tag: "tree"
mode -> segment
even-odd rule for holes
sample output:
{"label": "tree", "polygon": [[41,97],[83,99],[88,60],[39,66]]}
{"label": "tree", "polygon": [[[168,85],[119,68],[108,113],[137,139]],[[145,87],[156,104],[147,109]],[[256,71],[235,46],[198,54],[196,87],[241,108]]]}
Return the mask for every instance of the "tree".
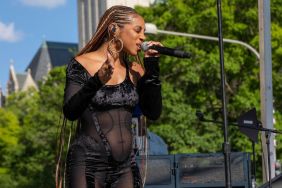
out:
{"label": "tree", "polygon": [[49,74],[45,82],[40,83],[39,91],[31,90],[24,92],[16,93],[8,99],[7,109],[11,109],[17,114],[21,121],[21,130],[19,134],[18,140],[21,147],[18,151],[18,155],[12,160],[16,161],[10,166],[11,171],[11,175],[20,188],[31,187],[55,187],[55,181],[54,175],[55,171],[55,158],[57,143],[58,130],[60,126],[60,118],[62,107],[64,83],[65,81],[65,66],[62,67],[54,68]]}
{"label": "tree", "polygon": [[[223,134],[220,125],[201,123],[196,120],[195,112],[198,108],[205,114],[207,119],[222,121],[221,112],[222,112],[220,80],[220,69],[218,43],[210,41],[165,35],[159,35],[147,38],[161,41],[165,46],[180,47],[195,54],[191,60],[185,60],[168,57],[161,57],[161,77],[163,88],[164,109],[160,120],[150,124],[150,129],[161,135],[168,144],[172,153],[187,152],[221,152],[221,144],[223,140]],[[224,51],[226,86],[226,93],[228,117],[229,122],[235,122],[240,115],[254,106],[259,113],[260,107],[259,63],[254,55],[244,48],[235,44],[224,43]],[[191,0],[187,1],[181,0],[168,0],[149,8],[137,7],[137,11],[145,18],[146,22],[151,22],[157,25],[159,29],[213,36],[217,37],[217,16],[216,1],[210,0],[203,1]],[[257,1],[251,0],[247,2],[242,0],[222,0],[223,34],[224,38],[236,39],[250,44],[258,50],[259,42]],[[279,61],[281,57],[281,21],[281,1],[273,0],[271,6],[272,22],[273,70],[274,106],[276,110],[275,116],[277,121],[275,125],[277,128],[281,127],[281,95],[281,65]],[[248,138],[240,133],[237,127],[229,127],[229,137],[232,151],[244,151],[251,152],[251,144]],[[256,146],[257,161],[260,166],[261,158],[260,147]],[[281,156],[281,146],[277,147],[277,156]],[[276,135],[278,142],[282,141],[281,136]]]}
{"label": "tree", "polygon": [[5,110],[0,108],[0,154],[1,152],[0,159],[0,187],[10,188],[11,187],[15,187],[17,184],[17,182],[13,181],[13,177],[12,179],[11,174],[12,169],[10,167],[14,161],[13,162],[13,158],[16,154],[17,155],[19,148],[20,150],[18,135],[19,137],[19,132],[21,131],[21,127],[19,126],[19,122],[16,115],[12,112],[8,110]]}

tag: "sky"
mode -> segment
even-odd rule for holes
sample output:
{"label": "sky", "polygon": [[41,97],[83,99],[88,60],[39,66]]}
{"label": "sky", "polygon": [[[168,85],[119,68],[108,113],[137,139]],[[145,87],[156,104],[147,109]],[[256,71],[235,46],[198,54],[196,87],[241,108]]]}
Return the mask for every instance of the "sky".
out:
{"label": "sky", "polygon": [[43,41],[48,41],[67,42],[78,43],[78,25],[76,0],[0,0],[0,84],[4,92],[6,91],[6,86],[9,75],[9,67],[12,62],[16,72],[19,73],[23,73],[37,51],[41,45]]}

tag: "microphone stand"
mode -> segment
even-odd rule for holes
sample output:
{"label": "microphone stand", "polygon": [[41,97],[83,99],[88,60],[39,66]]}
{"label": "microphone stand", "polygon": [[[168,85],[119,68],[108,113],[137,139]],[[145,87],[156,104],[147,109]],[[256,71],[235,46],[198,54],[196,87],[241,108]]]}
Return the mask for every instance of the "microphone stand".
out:
{"label": "microphone stand", "polygon": [[222,112],[223,120],[224,138],[223,149],[225,165],[225,186],[226,188],[230,188],[232,187],[231,180],[230,160],[230,145],[228,141],[228,129],[227,115],[225,87],[225,81],[224,64],[223,45],[222,26],[221,6],[221,0],[217,0],[217,4],[218,24],[218,33],[220,56],[221,77],[221,81],[222,99],[222,107],[223,111]]}
{"label": "microphone stand", "polygon": [[[268,167],[268,179],[269,179],[268,183],[268,187],[271,188],[272,188],[271,176],[271,172],[270,155],[270,139],[271,133],[282,134],[282,131],[278,130],[263,128],[261,122],[259,122],[259,127],[249,126],[243,125],[239,125],[235,123],[228,123],[231,125],[235,126],[240,127],[257,130],[262,132],[263,130],[265,133],[267,147],[267,151]],[[205,119],[203,114],[201,112],[197,112],[196,115],[200,121],[207,122],[215,123],[220,124],[222,124],[222,122],[210,120]],[[254,141],[253,144],[253,156],[255,156],[254,149]],[[255,167],[252,169],[255,170]]]}
{"label": "microphone stand", "polygon": [[253,156],[252,165],[252,173],[251,182],[252,180],[251,185],[251,187],[254,188],[256,187],[256,166],[255,162],[256,160],[255,153],[256,155],[255,148],[255,143],[256,142],[252,141],[252,152]]}

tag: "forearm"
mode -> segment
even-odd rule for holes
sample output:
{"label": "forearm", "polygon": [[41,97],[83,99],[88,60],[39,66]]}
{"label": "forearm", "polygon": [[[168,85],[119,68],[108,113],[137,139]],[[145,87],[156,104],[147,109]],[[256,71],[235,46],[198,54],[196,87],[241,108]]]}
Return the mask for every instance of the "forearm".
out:
{"label": "forearm", "polygon": [[139,95],[139,103],[143,114],[150,119],[155,120],[160,116],[162,109],[162,104],[161,87],[161,83],[159,79],[159,70],[158,59],[160,58],[154,57],[144,58],[145,73],[143,77],[141,77],[137,84],[137,87]]}
{"label": "forearm", "polygon": [[63,108],[63,111],[66,118],[73,121],[77,119],[85,110],[89,104],[91,100],[91,99],[102,86],[102,84],[98,77],[97,73],[92,77],[82,86],[77,89],[75,88],[75,84],[71,80],[67,83],[65,91],[65,100]]}

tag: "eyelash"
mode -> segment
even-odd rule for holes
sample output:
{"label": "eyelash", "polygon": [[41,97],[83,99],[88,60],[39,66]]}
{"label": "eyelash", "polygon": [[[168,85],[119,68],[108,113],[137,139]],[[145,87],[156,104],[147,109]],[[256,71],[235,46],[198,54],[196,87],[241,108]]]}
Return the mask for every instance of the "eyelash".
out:
{"label": "eyelash", "polygon": [[137,28],[134,30],[138,33],[139,33],[143,30],[141,28]]}

